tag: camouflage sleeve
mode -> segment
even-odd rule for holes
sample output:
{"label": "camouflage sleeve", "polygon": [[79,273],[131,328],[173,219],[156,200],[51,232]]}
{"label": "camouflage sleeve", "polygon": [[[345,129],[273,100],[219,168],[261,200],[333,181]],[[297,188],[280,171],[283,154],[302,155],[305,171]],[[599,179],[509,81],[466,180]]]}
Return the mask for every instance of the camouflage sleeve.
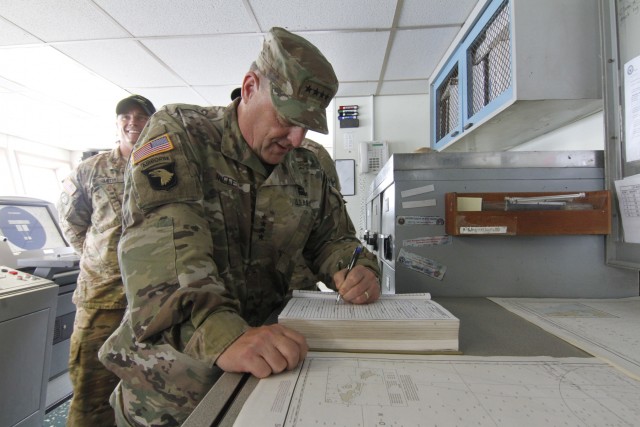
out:
{"label": "camouflage sleeve", "polygon": [[[177,349],[199,359],[213,362],[224,349],[248,328],[247,324],[238,314],[238,303],[231,298],[218,274],[213,258],[213,245],[209,225],[204,213],[198,156],[188,149],[188,136],[164,109],[154,115],[143,132],[133,153],[125,174],[125,194],[123,210],[123,232],[119,247],[119,258],[130,311],[131,324],[138,341],[157,338],[159,334]],[[159,152],[158,146],[165,147]]]}
{"label": "camouflage sleeve", "polygon": [[[317,271],[321,280],[326,284],[334,287],[332,278],[334,273],[347,266],[354,250],[361,243],[356,236],[355,229],[347,212],[345,204],[340,192],[332,186],[328,185],[322,213],[315,225],[303,254],[308,261],[312,260],[312,268]],[[376,256],[365,248],[357,263],[371,269],[380,278],[380,272]]]}
{"label": "camouflage sleeve", "polygon": [[60,227],[69,243],[78,254],[82,254],[83,246],[88,229],[91,224],[92,207],[90,198],[82,181],[84,175],[82,165],[63,180],[63,188],[56,206],[58,211]]}

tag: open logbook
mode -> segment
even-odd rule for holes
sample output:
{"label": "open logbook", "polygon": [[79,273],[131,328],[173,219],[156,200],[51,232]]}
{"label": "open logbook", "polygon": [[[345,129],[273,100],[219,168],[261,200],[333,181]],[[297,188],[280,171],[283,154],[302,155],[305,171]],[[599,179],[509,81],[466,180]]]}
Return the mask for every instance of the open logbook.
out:
{"label": "open logbook", "polygon": [[431,300],[430,294],[383,294],[378,301],[370,304],[359,305],[336,301],[336,293],[309,291],[294,291],[292,298],[278,317],[278,323],[295,330],[304,335],[311,350],[322,351],[376,352],[393,353],[458,353],[459,320],[439,304]]}

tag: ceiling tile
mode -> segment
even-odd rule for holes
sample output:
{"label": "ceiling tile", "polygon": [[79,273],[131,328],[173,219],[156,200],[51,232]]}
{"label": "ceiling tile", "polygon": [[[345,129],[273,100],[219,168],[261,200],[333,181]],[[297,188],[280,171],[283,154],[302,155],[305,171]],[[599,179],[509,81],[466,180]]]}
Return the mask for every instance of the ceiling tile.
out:
{"label": "ceiling tile", "polygon": [[57,0],[53,1],[33,0],[21,0],[19,1],[4,1],[0,10],[0,14],[8,20],[46,42],[86,39],[120,38],[130,36],[90,1],[82,0]]}
{"label": "ceiling tile", "polygon": [[327,0],[319,1],[297,0],[280,1],[264,0],[249,0],[251,6],[263,31],[267,31],[274,26],[283,27],[291,31],[316,30],[359,29],[390,28],[392,24],[396,5],[396,1],[348,0]]}
{"label": "ceiling tile", "polygon": [[458,32],[458,28],[451,27],[447,28],[404,30],[397,30],[392,49],[389,56],[387,69],[383,79],[387,80],[422,79],[429,78],[440,60],[443,53],[447,49]]}
{"label": "ceiling tile", "polygon": [[450,0],[404,0],[402,9],[398,25],[401,27],[412,26],[441,26],[454,24],[460,26],[463,24],[479,0],[456,0],[453,2]]}
{"label": "ceiling tile", "polygon": [[301,33],[301,35],[316,45],[332,64],[339,81],[379,80],[390,31],[379,31],[377,32],[346,32],[324,33]]}
{"label": "ceiling tile", "polygon": [[232,90],[240,86],[240,83],[242,76],[240,76],[239,83],[236,85],[214,86],[199,86],[195,87],[193,89],[203,96],[207,101],[204,105],[216,105],[223,106],[228,105],[231,101],[230,95]]}
{"label": "ceiling tile", "polygon": [[144,46],[134,40],[112,40],[108,41],[95,41],[80,43],[70,43],[57,45],[57,49],[112,82],[122,87],[133,86],[145,87],[156,86],[175,86],[184,85],[183,81],[172,73],[146,50]]}
{"label": "ceiling tile", "polygon": [[[257,56],[261,48],[262,36],[253,35],[232,36],[226,35],[192,38],[158,39],[145,40],[143,43],[156,55],[190,85],[217,85],[238,84]],[[227,58],[234,58],[228,61]]]}
{"label": "ceiling tile", "polygon": [[190,0],[186,1],[164,0],[95,0],[99,5],[133,35],[137,37],[152,36],[234,33],[255,32],[260,30],[252,27],[252,21],[244,6],[242,1],[216,0]]}
{"label": "ceiling tile", "polygon": [[5,45],[16,45],[38,43],[42,43],[39,39],[13,24],[5,20],[0,17],[0,46]]}
{"label": "ceiling tile", "polygon": [[[339,98],[379,95],[425,94],[428,90],[428,80],[476,4],[487,0],[100,0],[0,0],[0,102],[0,133],[10,126],[12,134],[73,149],[73,144],[84,142],[86,147],[112,147],[114,137],[114,104],[129,93],[141,93],[159,106],[169,103],[191,103],[201,105],[227,105],[230,101],[229,92],[238,86],[260,50],[264,32],[273,26],[285,27],[307,38],[321,50],[332,64],[340,81]],[[35,125],[19,118],[47,115]],[[392,27],[397,6],[402,6],[397,29]],[[26,96],[29,100],[15,101],[19,96]]]}
{"label": "ceiling tile", "polygon": [[0,77],[0,93],[10,93],[14,91],[8,87],[13,86],[11,85],[5,85],[5,80]]}
{"label": "ceiling tile", "polygon": [[182,87],[164,87],[160,88],[140,87],[128,87],[126,88],[130,93],[142,95],[150,100],[158,110],[162,105],[179,103],[201,105],[207,105],[206,99],[195,90],[189,87],[184,86]]}
{"label": "ceiling tile", "polygon": [[10,48],[0,49],[0,76],[22,87],[27,92],[32,92],[67,105],[75,106],[78,110],[92,113],[99,112],[106,108],[105,102],[109,103],[108,111],[112,110],[111,105],[124,91],[96,74],[90,72],[85,68],[50,46],[38,46],[26,48]]}

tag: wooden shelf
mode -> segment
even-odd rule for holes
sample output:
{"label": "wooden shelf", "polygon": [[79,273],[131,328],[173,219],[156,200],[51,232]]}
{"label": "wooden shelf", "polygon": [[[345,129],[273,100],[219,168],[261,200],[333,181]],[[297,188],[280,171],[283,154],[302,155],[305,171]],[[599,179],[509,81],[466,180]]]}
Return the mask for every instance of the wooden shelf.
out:
{"label": "wooden shelf", "polygon": [[[575,199],[565,207],[549,210],[532,206],[526,207],[526,210],[505,210],[505,197],[532,197],[573,194],[578,192],[482,193],[446,193],[445,198],[446,213],[445,215],[446,231],[449,235],[460,236],[487,235],[568,235],[591,234],[609,234],[611,230],[611,199],[609,191],[591,191],[585,192],[585,197]],[[458,198],[474,198],[478,205],[481,198],[482,210],[458,210]]]}

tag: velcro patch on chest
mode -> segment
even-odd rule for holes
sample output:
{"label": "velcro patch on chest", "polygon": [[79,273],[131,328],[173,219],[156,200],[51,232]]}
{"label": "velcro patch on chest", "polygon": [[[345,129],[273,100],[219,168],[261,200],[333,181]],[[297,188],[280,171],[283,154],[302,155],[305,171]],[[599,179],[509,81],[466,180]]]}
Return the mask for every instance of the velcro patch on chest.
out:
{"label": "velcro patch on chest", "polygon": [[144,160],[155,155],[173,150],[174,149],[174,145],[170,138],[169,134],[164,134],[159,137],[154,139],[147,142],[143,145],[135,150],[132,154],[132,160],[134,165],[135,165]]}

